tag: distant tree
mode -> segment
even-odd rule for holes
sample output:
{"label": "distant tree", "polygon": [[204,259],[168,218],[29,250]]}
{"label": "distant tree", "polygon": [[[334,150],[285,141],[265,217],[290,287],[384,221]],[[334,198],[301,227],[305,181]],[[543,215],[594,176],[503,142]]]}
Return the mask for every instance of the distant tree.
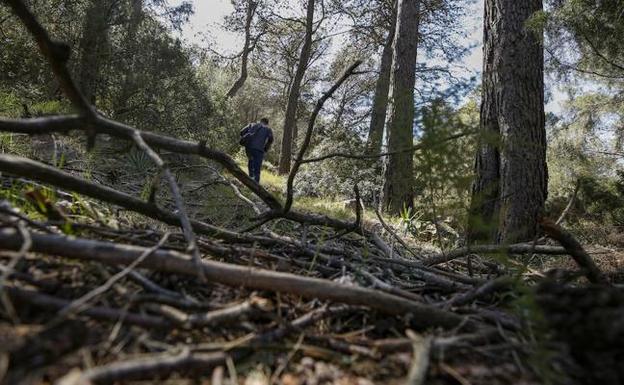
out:
{"label": "distant tree", "polygon": [[388,19],[388,30],[385,43],[384,42],[379,63],[379,72],[374,93],[368,137],[368,144],[370,151],[377,153],[381,152],[383,134],[385,125],[391,76],[393,51],[392,47],[395,34],[397,10],[396,4],[391,4],[390,16]]}
{"label": "distant tree", "polygon": [[315,30],[314,14],[315,0],[307,0],[305,24],[305,31],[296,70],[293,79],[289,86],[288,96],[283,128],[283,132],[278,172],[281,174],[286,174],[290,172],[292,154],[297,122],[297,110],[302,82],[311,56],[313,37]]}
{"label": "distant tree", "polygon": [[510,243],[532,239],[537,233],[537,220],[544,207],[547,193],[546,143],[544,107],[543,54],[542,38],[527,27],[527,22],[542,9],[542,0],[486,0],[484,23],[484,61],[480,125],[481,136],[476,158],[476,177],[473,188],[469,229],[469,241]]}
{"label": "distant tree", "polygon": [[78,82],[85,97],[91,104],[95,105],[98,81],[102,68],[105,63],[103,54],[109,51],[106,46],[109,41],[109,34],[111,11],[111,0],[90,0],[86,6],[86,13],[82,27],[82,36],[80,42],[80,62],[78,72]]}
{"label": "distant tree", "polygon": [[416,62],[418,42],[419,14],[420,0],[399,0],[398,5],[396,32],[393,47],[393,55],[391,75],[388,118],[387,122],[388,138],[388,151],[393,152],[387,159],[385,166],[382,200],[382,208],[389,213],[398,214],[405,208],[413,208],[414,188],[413,161],[413,153],[410,149],[413,145],[414,107],[414,90],[416,75]]}
{"label": "distant tree", "polygon": [[[236,94],[244,84],[248,76],[248,68],[249,56],[255,47],[262,33],[257,34],[256,36],[252,36],[252,23],[258,7],[258,2],[254,0],[248,0],[246,1],[234,3],[237,8],[244,8],[245,12],[244,23],[242,27],[244,32],[244,42],[242,52],[240,53],[241,63],[240,74],[228,91],[226,95],[228,97],[234,97]],[[240,3],[245,3],[242,7]]]}

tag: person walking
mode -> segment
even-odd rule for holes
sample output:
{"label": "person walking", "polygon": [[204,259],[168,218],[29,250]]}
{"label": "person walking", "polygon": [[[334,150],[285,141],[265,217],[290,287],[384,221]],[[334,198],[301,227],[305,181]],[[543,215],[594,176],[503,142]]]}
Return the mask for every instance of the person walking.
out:
{"label": "person walking", "polygon": [[245,148],[248,159],[248,175],[258,183],[260,182],[260,177],[262,164],[265,153],[269,150],[274,139],[272,130],[268,127],[270,121],[266,118],[262,118],[259,123],[251,123],[242,129],[240,133],[240,144],[244,146]]}

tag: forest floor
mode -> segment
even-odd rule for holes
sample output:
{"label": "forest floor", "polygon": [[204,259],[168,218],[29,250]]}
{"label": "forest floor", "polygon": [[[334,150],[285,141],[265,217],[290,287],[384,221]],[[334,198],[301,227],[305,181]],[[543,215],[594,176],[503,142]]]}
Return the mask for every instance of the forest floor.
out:
{"label": "forest floor", "polygon": [[[400,229],[400,220],[387,218],[383,225],[371,210],[364,212],[364,233],[345,233],[318,226],[305,226],[281,219],[247,232],[257,240],[250,243],[230,242],[199,234],[200,266],[188,258],[183,235],[177,229],[139,215],[57,187],[47,187],[23,177],[3,174],[0,239],[3,270],[0,373],[6,384],[152,382],[176,384],[489,384],[573,383],[583,376],[568,346],[556,340],[545,322],[536,288],[554,272],[573,274],[577,267],[553,241],[544,241],[521,253],[503,248],[485,253],[440,249],[431,243],[431,233],[422,239]],[[192,216],[238,231],[253,223],[254,208],[263,203],[242,193],[237,181],[221,175],[212,165],[171,159]],[[91,160],[69,141],[54,143],[45,138],[24,147],[34,159],[58,159],[59,146],[64,148],[63,170],[86,177],[141,196],[149,170],[135,155],[121,156],[107,164]],[[624,253],[620,248],[594,245],[585,248],[612,282],[623,282]],[[295,208],[353,220],[353,210],[341,201],[301,196]],[[266,170],[262,183],[278,197],[284,189],[284,179]],[[170,198],[162,191],[157,200],[170,207]],[[427,263],[454,254],[453,258],[441,263]],[[102,154],[117,147],[113,142]],[[458,240],[444,238],[449,246]],[[141,258],[144,264],[131,264]]]}

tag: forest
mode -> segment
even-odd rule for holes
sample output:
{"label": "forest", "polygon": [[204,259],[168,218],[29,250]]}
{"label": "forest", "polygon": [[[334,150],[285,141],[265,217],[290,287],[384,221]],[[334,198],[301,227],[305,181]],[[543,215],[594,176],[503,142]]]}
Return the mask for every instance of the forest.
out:
{"label": "forest", "polygon": [[613,0],[0,0],[0,384],[207,384],[214,385],[429,384],[624,384],[624,31],[624,1]]}

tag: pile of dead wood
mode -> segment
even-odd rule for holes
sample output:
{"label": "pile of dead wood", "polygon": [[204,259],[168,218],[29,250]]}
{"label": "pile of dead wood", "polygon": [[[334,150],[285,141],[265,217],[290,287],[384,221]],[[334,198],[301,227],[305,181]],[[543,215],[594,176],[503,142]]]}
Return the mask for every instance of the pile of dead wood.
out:
{"label": "pile of dead wood", "polygon": [[[323,105],[360,63],[354,63],[318,101],[289,177],[284,203],[247,176],[227,154],[207,147],[204,142],[194,143],[139,130],[101,116],[85,99],[72,80],[66,65],[68,46],[53,40],[20,0],[6,1],[32,34],[78,114],[21,120],[0,119],[0,131],[32,135],[83,130],[89,146],[96,145],[99,134],[132,140],[158,167],[153,186],[164,180],[175,205],[173,211],[158,204],[154,190],[146,201],[30,159],[0,154],[0,172],[124,208],[166,225],[167,231],[110,228],[98,223],[79,223],[60,215],[39,223],[5,202],[0,207],[2,338],[1,374],[7,383],[47,380],[66,384],[107,383],[166,378],[212,378],[211,383],[221,383],[226,374],[235,383],[242,362],[262,364],[272,372],[263,383],[329,383],[341,378],[386,380],[403,378],[412,384],[423,384],[426,376],[442,383],[515,383],[519,379],[529,383],[538,373],[525,365],[538,349],[535,335],[527,335],[533,321],[524,314],[514,313],[502,293],[513,293],[516,286],[526,287],[538,280],[561,281],[560,277],[528,277],[485,256],[492,254],[571,254],[588,280],[606,289],[607,280],[573,236],[546,220],[541,225],[562,247],[542,244],[484,245],[429,255],[413,250],[385,224],[388,239],[396,239],[401,248],[391,248],[380,235],[363,226],[361,205],[355,205],[355,220],[351,222],[293,210],[293,184],[300,165],[337,156],[358,157],[350,154],[333,154],[315,159],[305,159],[316,118]],[[260,215],[255,225],[239,233],[190,217],[174,176],[154,149],[203,157],[218,164],[256,197],[249,201]],[[278,234],[262,225],[278,219],[299,223],[301,230]],[[335,234],[328,240],[320,229],[331,229]],[[39,208],[49,214],[55,210],[44,203]],[[358,186],[354,187],[355,200],[359,202]],[[360,362],[374,369],[357,368]]]}

